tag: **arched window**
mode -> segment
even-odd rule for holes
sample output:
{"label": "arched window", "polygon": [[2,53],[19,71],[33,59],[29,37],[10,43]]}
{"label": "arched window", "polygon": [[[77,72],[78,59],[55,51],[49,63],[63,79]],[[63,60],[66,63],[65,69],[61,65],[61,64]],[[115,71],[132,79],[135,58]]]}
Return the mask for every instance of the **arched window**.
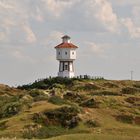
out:
{"label": "arched window", "polygon": [[67,52],[65,52],[65,55],[67,55]]}
{"label": "arched window", "polygon": [[74,52],[71,53],[74,55]]}

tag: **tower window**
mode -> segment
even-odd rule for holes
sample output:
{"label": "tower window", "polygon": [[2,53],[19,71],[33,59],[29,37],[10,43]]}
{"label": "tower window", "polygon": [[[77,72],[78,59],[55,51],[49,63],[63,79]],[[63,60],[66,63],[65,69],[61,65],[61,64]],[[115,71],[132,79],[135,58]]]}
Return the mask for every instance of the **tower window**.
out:
{"label": "tower window", "polygon": [[68,65],[65,65],[65,70],[68,70]]}
{"label": "tower window", "polygon": [[74,55],[74,52],[71,53]]}
{"label": "tower window", "polygon": [[58,54],[60,55],[60,51]]}
{"label": "tower window", "polygon": [[67,55],[67,52],[65,52],[65,55]]}

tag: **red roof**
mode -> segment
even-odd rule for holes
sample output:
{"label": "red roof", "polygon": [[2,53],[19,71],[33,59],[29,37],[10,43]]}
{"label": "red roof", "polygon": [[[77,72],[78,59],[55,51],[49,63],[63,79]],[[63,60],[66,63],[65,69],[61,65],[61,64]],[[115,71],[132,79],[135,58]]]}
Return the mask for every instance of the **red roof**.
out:
{"label": "red roof", "polygon": [[54,48],[79,48],[71,43],[62,43],[58,45]]}

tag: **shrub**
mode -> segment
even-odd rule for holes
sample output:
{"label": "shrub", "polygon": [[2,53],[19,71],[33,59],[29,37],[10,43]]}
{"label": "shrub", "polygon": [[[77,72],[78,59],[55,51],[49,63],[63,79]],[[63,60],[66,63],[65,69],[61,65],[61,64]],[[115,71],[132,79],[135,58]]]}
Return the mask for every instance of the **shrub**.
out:
{"label": "shrub", "polygon": [[140,116],[136,116],[134,120],[134,121],[136,125],[140,125]]}
{"label": "shrub", "polygon": [[34,101],[36,101],[47,100],[48,99],[48,95],[47,95],[44,93],[38,90],[31,90],[29,93],[30,96],[32,96]]}
{"label": "shrub", "polygon": [[112,91],[103,90],[103,91],[94,92],[92,93],[93,97],[94,95],[99,96],[117,96],[122,95],[120,93]]}
{"label": "shrub", "polygon": [[43,126],[39,127],[36,125],[30,125],[32,126],[25,127],[25,129],[23,133],[23,138],[28,139],[34,139],[32,138],[43,139],[48,138],[61,135],[65,133],[66,130],[60,126],[47,126],[49,127]]}
{"label": "shrub", "polygon": [[56,83],[51,86],[54,88],[64,89],[64,85]]}
{"label": "shrub", "polygon": [[122,91],[123,94],[134,94],[138,92],[140,92],[140,90],[137,88],[129,87],[125,87],[127,88],[123,88]]}
{"label": "shrub", "polygon": [[121,114],[123,115],[118,115],[116,118],[117,120],[123,122],[123,123],[127,123],[132,124],[133,122],[134,117],[131,115]]}
{"label": "shrub", "polygon": [[56,77],[52,78],[51,77],[49,78],[43,79],[36,81],[32,84],[25,85],[21,86],[18,86],[19,89],[27,89],[25,90],[33,89],[37,89],[35,88],[40,89],[51,89],[57,85],[55,84],[59,84],[62,85],[60,84],[67,86],[72,86],[73,84],[73,79],[69,78]]}
{"label": "shrub", "polygon": [[122,122],[125,123],[131,124],[140,125],[140,116],[136,116],[129,114],[131,115],[124,114],[123,114],[116,116],[116,118],[117,120]]}
{"label": "shrub", "polygon": [[62,107],[54,110],[44,112],[44,113],[46,116],[48,120],[51,125],[56,125],[56,124],[58,125],[59,124],[64,127],[68,128],[72,128],[76,127],[79,123],[79,119],[80,120],[78,116],[79,110],[77,108],[73,107],[69,107],[65,106],[66,107]]}
{"label": "shrub", "polygon": [[89,127],[100,127],[100,126],[99,122],[98,122],[94,120],[88,120],[84,123]]}
{"label": "shrub", "polygon": [[136,97],[129,97],[124,100],[129,103],[134,104],[137,102],[140,102],[140,98]]}
{"label": "shrub", "polygon": [[135,88],[140,88],[140,82],[137,83],[133,85]]}
{"label": "shrub", "polygon": [[58,96],[53,96],[51,97],[50,97],[48,101],[51,103],[58,105],[68,104],[67,103],[65,100]]}
{"label": "shrub", "polygon": [[32,118],[35,123],[44,124],[46,119],[46,116],[42,113],[34,113]]}
{"label": "shrub", "polygon": [[93,83],[87,83],[84,85],[80,85],[76,87],[75,86],[75,90],[79,90],[82,91],[80,90],[84,91],[95,90],[99,90],[101,88]]}
{"label": "shrub", "polygon": [[118,88],[118,85],[115,84],[111,82],[106,82],[102,85],[108,88]]}
{"label": "shrub", "polygon": [[67,92],[63,97],[65,98],[63,99],[69,100],[73,102],[80,103],[85,100],[86,100],[86,97],[85,96],[78,93]]}
{"label": "shrub", "polygon": [[2,109],[0,115],[1,118],[8,117],[10,117],[19,113],[21,109],[22,106],[21,103],[17,102],[13,102],[13,103],[6,104]]}
{"label": "shrub", "polygon": [[42,94],[43,93],[38,90],[31,90],[29,93],[30,96],[35,97],[36,97]]}
{"label": "shrub", "polygon": [[85,107],[94,108],[98,108],[100,103],[95,100],[97,99],[92,99],[94,98],[90,99],[86,101],[84,101],[84,102],[80,104],[80,106]]}
{"label": "shrub", "polygon": [[8,122],[6,121],[2,121],[4,122],[0,122],[0,130],[4,130],[8,127],[6,123]]}

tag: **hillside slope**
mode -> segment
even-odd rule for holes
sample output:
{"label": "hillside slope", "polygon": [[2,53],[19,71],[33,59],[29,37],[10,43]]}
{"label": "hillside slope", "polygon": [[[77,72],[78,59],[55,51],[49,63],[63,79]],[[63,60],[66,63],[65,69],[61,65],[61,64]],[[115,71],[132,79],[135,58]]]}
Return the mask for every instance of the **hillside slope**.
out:
{"label": "hillside slope", "polygon": [[83,138],[88,140],[93,139],[97,140],[101,139],[114,140],[136,140],[140,139],[140,81],[112,81],[100,79],[95,80],[87,79],[74,79],[52,78],[48,79],[41,80],[29,85],[25,85],[17,88],[11,88],[8,86],[0,85],[0,137],[11,138],[17,137],[18,138],[27,138],[29,139],[34,138],[56,140],[64,140],[69,139],[74,140],[78,138],[82,140]]}

